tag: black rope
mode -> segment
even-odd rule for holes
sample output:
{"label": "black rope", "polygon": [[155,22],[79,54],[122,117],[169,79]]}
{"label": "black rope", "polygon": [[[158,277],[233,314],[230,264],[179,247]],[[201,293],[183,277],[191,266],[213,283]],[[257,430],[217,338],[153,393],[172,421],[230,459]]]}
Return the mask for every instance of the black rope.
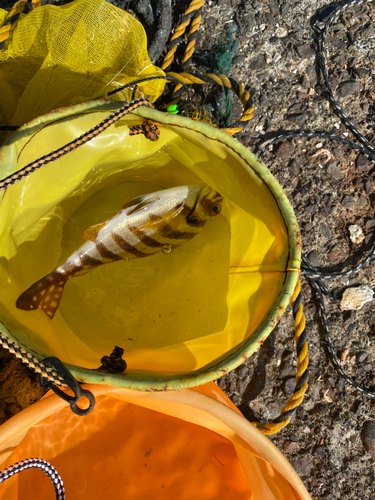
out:
{"label": "black rope", "polygon": [[373,159],[375,159],[375,148],[365,137],[360,130],[356,127],[351,119],[345,113],[333,94],[328,73],[326,59],[326,45],[329,27],[332,22],[336,19],[338,15],[345,11],[348,7],[361,5],[366,0],[347,0],[333,11],[324,22],[324,27],[321,31],[319,29],[319,23],[315,24],[315,29],[318,35],[320,31],[320,43],[318,54],[318,60],[326,86],[325,90],[327,93],[330,101],[336,113],[361,144],[368,150],[367,154]]}
{"label": "black rope", "polygon": [[266,153],[269,151],[270,147],[274,145],[284,141],[289,140],[296,138],[315,138],[326,139],[336,141],[344,144],[348,146],[361,152],[372,159],[374,159],[372,153],[368,151],[365,146],[362,146],[345,138],[332,133],[324,132],[326,131],[304,130],[294,130],[277,136],[271,140],[263,147],[261,152],[259,156],[260,159],[263,159]]}
{"label": "black rope", "polygon": [[53,483],[57,500],[65,500],[65,492],[62,479],[54,467],[50,463],[45,460],[37,458],[30,458],[17,463],[11,466],[0,472],[0,484],[15,475],[25,470],[32,468],[37,468],[43,471],[50,478]]}
{"label": "black rope", "polygon": [[156,33],[148,50],[148,53],[152,63],[155,64],[162,54],[165,46],[168,40],[172,27],[172,11],[171,0],[158,0],[155,15],[156,15],[157,23]]}
{"label": "black rope", "polygon": [[135,86],[133,93],[133,100],[138,85],[147,81],[158,80],[165,80],[173,82],[171,83],[181,84],[183,87],[182,93],[185,90],[190,98],[190,91],[188,85],[179,79],[175,77],[168,75],[164,76],[153,76],[144,78],[119,87],[116,89],[107,93],[107,97],[113,95],[125,89]]}
{"label": "black rope", "polygon": [[[333,94],[327,68],[326,55],[326,44],[329,27],[333,20],[351,6],[361,5],[366,0],[347,0],[335,8],[323,22],[316,23],[314,27],[318,36],[318,42],[317,58],[326,86],[325,91],[336,113],[345,125],[354,135],[360,144],[351,141],[341,136],[323,131],[305,130],[295,130],[278,136],[268,142],[263,148],[258,158],[263,159],[270,147],[283,141],[298,138],[321,138],[340,142],[364,154],[372,160],[375,160],[375,148],[366,138],[345,113]],[[331,337],[324,299],[324,295],[334,302],[340,302],[340,298],[332,294],[327,287],[324,280],[347,277],[357,272],[375,259],[375,244],[367,257],[353,267],[339,273],[329,273],[313,267],[305,255],[302,255],[301,270],[311,284],[317,296],[324,328],[326,345],[334,367],[346,380],[353,387],[369,398],[375,399],[375,387],[366,388],[347,374],[341,365],[334,348]],[[286,414],[282,414],[278,420],[284,420]],[[295,305],[293,312],[299,308]]]}

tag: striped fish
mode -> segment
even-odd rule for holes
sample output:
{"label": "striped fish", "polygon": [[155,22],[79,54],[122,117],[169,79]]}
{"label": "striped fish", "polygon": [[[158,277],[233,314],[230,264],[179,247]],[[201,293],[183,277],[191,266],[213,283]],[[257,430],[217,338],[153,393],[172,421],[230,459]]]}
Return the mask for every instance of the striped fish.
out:
{"label": "striped fish", "polygon": [[121,260],[127,261],[138,258],[142,258],[163,252],[167,254],[191,239],[201,231],[209,217],[218,215],[221,210],[222,196],[207,185],[186,185],[167,189],[138,197],[126,204],[119,213],[109,220],[89,228],[82,235],[86,242],[64,262],[61,266],[29,287],[17,300],[16,307],[28,311],[40,308],[49,318],[53,318],[59,306],[65,284],[69,278],[81,276],[101,265]]}

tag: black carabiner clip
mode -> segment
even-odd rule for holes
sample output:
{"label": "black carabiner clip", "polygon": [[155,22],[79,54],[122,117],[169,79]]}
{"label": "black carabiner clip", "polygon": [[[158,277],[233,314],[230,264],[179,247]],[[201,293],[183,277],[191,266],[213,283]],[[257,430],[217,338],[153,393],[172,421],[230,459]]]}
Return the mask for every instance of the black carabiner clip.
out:
{"label": "black carabiner clip", "polygon": [[[68,402],[72,410],[76,415],[83,416],[89,414],[94,409],[95,403],[95,397],[90,391],[82,389],[78,382],[62,362],[57,357],[46,357],[41,362],[46,366],[50,366],[61,376],[68,387],[74,392],[74,396],[71,396],[65,393],[55,385],[48,380],[44,378],[39,373],[39,380],[43,390],[51,389],[62,399]],[[82,397],[86,397],[89,401],[89,407],[85,409],[80,408],[77,404],[78,400]]]}

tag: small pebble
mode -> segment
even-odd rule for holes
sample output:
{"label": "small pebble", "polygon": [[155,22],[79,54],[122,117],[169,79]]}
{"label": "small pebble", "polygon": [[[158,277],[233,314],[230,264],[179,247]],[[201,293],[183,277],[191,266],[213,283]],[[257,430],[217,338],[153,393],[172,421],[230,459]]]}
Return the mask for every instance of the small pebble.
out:
{"label": "small pebble", "polygon": [[309,316],[314,316],[314,315],[316,312],[316,306],[313,302],[306,304],[305,309],[306,314],[311,315]]}
{"label": "small pebble", "polygon": [[367,201],[366,197],[361,194],[358,198],[357,201],[357,206],[361,208],[363,208],[367,205]]}
{"label": "small pebble", "polygon": [[306,45],[301,45],[297,47],[297,52],[299,56],[303,59],[308,59],[313,56],[315,55],[315,51],[313,49],[309,44],[304,44]]}
{"label": "small pebble", "polygon": [[282,38],[286,36],[287,36],[288,33],[286,29],[281,27],[280,27],[276,29],[275,34],[277,37]]}
{"label": "small pebble", "polygon": [[290,462],[292,466],[300,477],[308,477],[311,475],[311,471],[313,466],[312,458],[308,456],[303,456],[301,457],[291,461]]}
{"label": "small pebble", "polygon": [[367,195],[368,195],[372,194],[374,190],[373,189],[372,183],[371,180],[367,180],[365,183],[365,190]]}
{"label": "small pebble", "polygon": [[365,238],[364,234],[361,228],[357,225],[350,225],[348,229],[349,229],[350,240],[355,244],[359,245]]}
{"label": "small pebble", "polygon": [[248,373],[248,368],[246,366],[242,365],[241,367],[237,369],[237,373],[240,378],[244,378]]}
{"label": "small pebble", "polygon": [[315,267],[319,266],[319,258],[318,253],[316,250],[312,250],[307,256],[308,259],[312,266]]}
{"label": "small pebble", "polygon": [[367,156],[362,153],[360,153],[357,158],[356,161],[356,166],[358,171],[363,171],[368,169],[371,165],[371,164]]}
{"label": "small pebble", "polygon": [[289,440],[285,440],[282,446],[283,451],[287,453],[289,452],[289,453],[294,451],[298,449],[299,445],[298,446],[298,442],[291,441]]}
{"label": "small pebble", "polygon": [[361,434],[361,438],[364,444],[366,451],[370,454],[373,459],[375,459],[375,422],[373,421],[366,421],[363,426]]}
{"label": "small pebble", "polygon": [[344,291],[343,296],[340,303],[341,310],[360,310],[364,304],[373,300],[374,292],[366,285],[362,285],[358,287],[349,288]]}
{"label": "small pebble", "polygon": [[328,226],[325,222],[321,222],[323,223],[320,223],[320,231],[323,236],[329,240],[332,239],[332,234]]}
{"label": "small pebble", "polygon": [[311,86],[315,86],[317,83],[317,75],[315,66],[311,65],[308,65],[306,68],[306,72]]}
{"label": "small pebble", "polygon": [[339,167],[335,161],[330,161],[327,167],[327,172],[331,178],[332,177],[334,179],[342,179],[344,176],[345,178],[345,173],[341,171]]}
{"label": "small pebble", "polygon": [[307,115],[303,113],[299,113],[297,114],[292,114],[286,115],[286,120],[301,126],[305,123],[307,119]]}
{"label": "small pebble", "polygon": [[333,59],[339,66],[343,67],[347,64],[347,60],[346,60],[345,56],[341,55],[336,55],[338,56],[333,57]]}
{"label": "small pebble", "polygon": [[280,157],[289,157],[293,155],[295,151],[293,144],[286,142],[284,142],[277,147],[275,151],[275,156]]}
{"label": "small pebble", "polygon": [[327,253],[327,257],[330,263],[332,264],[336,264],[342,260],[346,257],[346,254],[344,250],[337,246],[335,247],[334,247]]}
{"label": "small pebble", "polygon": [[249,69],[253,70],[257,70],[262,69],[266,67],[266,61],[263,55],[261,55],[250,61],[249,65]]}
{"label": "small pebble", "polygon": [[293,368],[290,363],[286,362],[284,362],[280,365],[279,370],[279,378],[283,379],[288,378],[292,375],[295,375],[295,372],[296,368]]}
{"label": "small pebble", "polygon": [[341,97],[345,97],[351,95],[352,95],[361,91],[363,87],[362,83],[358,81],[347,81],[342,83],[341,83],[338,90],[339,90],[339,94]]}
{"label": "small pebble", "polygon": [[364,78],[370,75],[370,70],[366,68],[358,67],[354,67],[353,70],[359,77],[360,78]]}
{"label": "small pebble", "polygon": [[369,105],[366,101],[365,103],[362,103],[361,106],[362,110],[366,113],[368,113],[369,109]]}
{"label": "small pebble", "polygon": [[318,456],[323,457],[326,453],[325,448],[323,446],[319,446],[315,451],[315,452]]}
{"label": "small pebble", "polygon": [[300,167],[298,163],[295,159],[294,159],[290,161],[289,166],[290,172],[295,176],[297,176],[300,172]]}
{"label": "small pebble", "polygon": [[353,196],[349,195],[345,195],[342,200],[341,203],[341,205],[345,208],[349,209],[353,209],[354,207],[354,200]]}
{"label": "small pebble", "polygon": [[371,372],[373,368],[372,364],[370,363],[368,363],[364,365],[363,368],[365,372]]}
{"label": "small pebble", "polygon": [[361,351],[356,354],[356,359],[358,363],[363,363],[363,361],[365,361],[368,356],[368,352],[364,351]]}
{"label": "small pebble", "polygon": [[311,297],[312,290],[311,286],[307,283],[304,283],[302,286],[302,291],[304,295],[305,296],[309,298]]}

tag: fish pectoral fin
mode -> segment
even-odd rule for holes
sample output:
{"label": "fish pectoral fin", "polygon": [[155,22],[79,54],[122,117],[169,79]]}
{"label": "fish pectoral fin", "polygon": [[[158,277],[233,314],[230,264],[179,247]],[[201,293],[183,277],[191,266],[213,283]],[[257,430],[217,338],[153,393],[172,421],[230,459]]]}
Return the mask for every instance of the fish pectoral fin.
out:
{"label": "fish pectoral fin", "polygon": [[99,232],[103,227],[107,225],[108,221],[109,220],[106,221],[92,226],[88,228],[83,232],[82,237],[83,239],[88,240],[95,242],[96,242],[97,236]]}
{"label": "fish pectoral fin", "polygon": [[168,224],[171,228],[173,230],[177,229],[181,223],[181,219],[177,217],[180,214],[184,207],[183,202],[159,217],[154,216],[141,226],[136,228],[140,230],[151,228],[156,230],[155,226],[160,225],[161,228],[164,224]]}

